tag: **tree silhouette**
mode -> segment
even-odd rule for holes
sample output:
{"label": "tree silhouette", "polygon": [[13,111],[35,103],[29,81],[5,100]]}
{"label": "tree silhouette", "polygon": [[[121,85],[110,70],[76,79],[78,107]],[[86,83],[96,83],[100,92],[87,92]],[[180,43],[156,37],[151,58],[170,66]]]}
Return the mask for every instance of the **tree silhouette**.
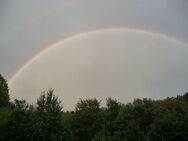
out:
{"label": "tree silhouette", "polygon": [[32,134],[33,140],[40,141],[60,141],[69,140],[68,138],[68,134],[64,127],[64,126],[62,123],[62,113],[61,115],[62,110],[63,106],[62,108],[61,102],[54,94],[54,90],[50,89],[46,92],[43,92],[43,93],[37,101],[37,110],[34,114],[34,120],[32,126],[33,127],[31,132],[34,134]]}
{"label": "tree silhouette", "polygon": [[61,112],[61,111],[63,107],[61,104],[61,101],[53,94],[54,92],[54,90],[50,89],[46,92],[43,92],[43,93],[37,101],[37,110],[41,112]]}
{"label": "tree silhouette", "polygon": [[9,105],[9,94],[8,85],[6,81],[0,73],[0,108],[3,107],[5,107]]}
{"label": "tree silhouette", "polygon": [[136,99],[131,103],[123,104],[109,97],[106,101],[106,107],[100,107],[100,102],[96,99],[91,99],[79,100],[74,109],[76,110],[64,112],[59,98],[54,95],[54,91],[51,89],[43,93],[38,99],[36,104],[29,104],[24,100],[14,100],[14,102],[9,102],[8,87],[5,79],[0,74],[0,106],[0,141],[74,141],[187,141],[188,137],[188,93],[186,93],[182,96],[173,97],[162,100],[153,100],[145,98],[143,99]]}

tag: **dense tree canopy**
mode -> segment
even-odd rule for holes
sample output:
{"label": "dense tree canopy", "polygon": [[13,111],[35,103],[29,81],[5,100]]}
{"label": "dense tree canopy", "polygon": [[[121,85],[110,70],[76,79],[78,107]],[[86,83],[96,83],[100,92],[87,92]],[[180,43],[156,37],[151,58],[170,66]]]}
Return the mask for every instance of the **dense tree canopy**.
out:
{"label": "dense tree canopy", "polygon": [[45,92],[41,95],[35,104],[30,105],[24,100],[14,100],[14,102],[9,102],[8,89],[7,82],[1,77],[1,83],[0,90],[1,94],[0,121],[0,141],[187,141],[188,137],[188,92],[182,96],[173,97],[162,100],[140,99],[136,99],[131,103],[123,104],[109,97],[106,101],[106,107],[101,107],[101,101],[94,99],[80,99],[75,106],[75,110],[71,111],[64,111],[60,100],[54,95],[54,91],[52,90]]}

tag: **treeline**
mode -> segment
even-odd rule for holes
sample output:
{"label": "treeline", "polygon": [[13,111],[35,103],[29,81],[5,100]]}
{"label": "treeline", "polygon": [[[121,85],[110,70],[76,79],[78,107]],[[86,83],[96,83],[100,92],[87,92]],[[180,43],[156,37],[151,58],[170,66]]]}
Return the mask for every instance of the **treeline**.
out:
{"label": "treeline", "polygon": [[64,111],[61,102],[58,97],[55,96],[53,90],[45,91],[38,99],[35,105],[30,105],[24,100],[16,100],[13,102],[9,102],[8,86],[5,79],[0,74],[0,141],[188,141],[188,92],[182,96],[173,97],[162,100],[140,99],[136,99],[131,103],[125,104],[121,103],[114,99],[110,98],[107,99],[105,108],[100,106],[100,101],[96,99],[91,99],[79,100],[75,106],[75,110],[71,111]]}

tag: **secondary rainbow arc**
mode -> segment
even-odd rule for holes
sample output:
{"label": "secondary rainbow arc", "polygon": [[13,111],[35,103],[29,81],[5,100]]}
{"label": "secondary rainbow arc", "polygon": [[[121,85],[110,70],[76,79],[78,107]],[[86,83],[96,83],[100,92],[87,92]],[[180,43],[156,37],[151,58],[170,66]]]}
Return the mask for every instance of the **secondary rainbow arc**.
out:
{"label": "secondary rainbow arc", "polygon": [[66,37],[48,46],[40,51],[34,55],[27,61],[18,68],[12,76],[8,80],[9,85],[11,85],[16,78],[29,66],[35,61],[38,59],[48,51],[49,51],[54,48],[57,47],[62,44],[67,42],[72,41],[75,39],[81,38],[85,36],[88,36],[95,33],[112,32],[118,31],[121,32],[126,32],[141,33],[153,36],[157,36],[161,38],[175,42],[183,46],[184,47],[188,47],[188,45],[184,42],[177,39],[171,36],[157,32],[152,31],[144,29],[136,28],[117,27],[116,27],[112,27],[114,28],[104,28],[91,30],[74,34],[74,35]]}

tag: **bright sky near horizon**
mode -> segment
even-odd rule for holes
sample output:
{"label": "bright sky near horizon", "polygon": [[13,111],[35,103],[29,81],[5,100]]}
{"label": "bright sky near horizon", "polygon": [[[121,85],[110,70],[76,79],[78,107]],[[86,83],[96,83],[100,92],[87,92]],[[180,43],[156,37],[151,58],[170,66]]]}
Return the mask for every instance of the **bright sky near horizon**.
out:
{"label": "bright sky near horizon", "polygon": [[[79,0],[58,0],[54,1],[48,0],[17,0],[13,1],[9,0],[0,0],[0,71],[8,80],[16,73],[21,66],[20,73],[13,78],[10,86],[11,94],[11,98],[24,98],[30,102],[36,101],[36,99],[41,93],[41,91],[51,88],[55,89],[68,109],[72,108],[76,101],[80,98],[95,97],[103,99],[109,96],[114,97],[123,101],[129,101],[136,97],[142,97],[161,98],[183,93],[187,90],[188,79],[186,73],[188,70],[188,48],[185,47],[188,42],[188,20],[187,16],[188,10],[188,1],[184,0],[159,0],[155,1],[147,0]],[[59,41],[73,36],[69,41],[63,42],[49,51],[44,52],[32,61],[30,59],[42,50]],[[123,29],[135,29],[133,32],[122,30]],[[75,37],[79,33],[83,36]],[[104,29],[115,29],[110,31]],[[142,30],[140,33],[135,30]],[[27,62],[27,66],[23,66]],[[88,34],[81,34],[88,32]]]}

